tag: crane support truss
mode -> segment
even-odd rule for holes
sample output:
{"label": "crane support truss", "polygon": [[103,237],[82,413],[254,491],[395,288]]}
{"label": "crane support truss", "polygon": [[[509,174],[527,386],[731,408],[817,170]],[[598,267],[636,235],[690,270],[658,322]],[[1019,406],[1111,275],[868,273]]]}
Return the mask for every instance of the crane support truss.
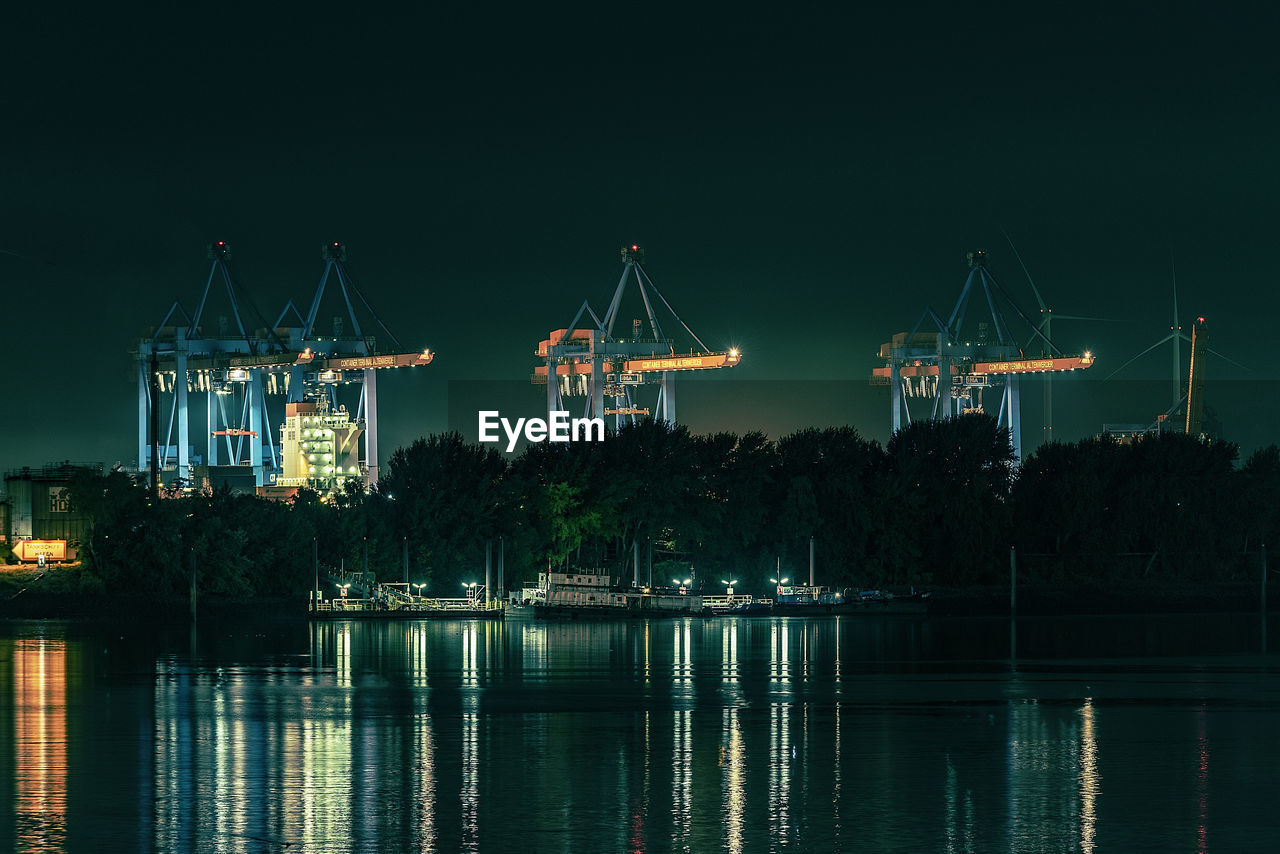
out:
{"label": "crane support truss", "polygon": [[[679,316],[651,280],[642,265],[643,251],[635,245],[621,249],[624,268],[603,320],[584,302],[569,325],[554,331],[538,345],[536,356],[544,363],[533,368],[532,383],[547,386],[547,415],[566,410],[565,397],[585,396],[585,417],[614,416],[616,427],[650,413],[649,408],[636,405],[632,391],[645,384],[659,386],[654,417],[676,424],[674,379],[677,372],[735,367],[742,358],[737,348],[721,352],[712,351]],[[613,335],[625,289],[633,279],[643,303],[649,329],[642,331],[642,321],[634,321],[630,336]],[[684,354],[676,353],[674,340],[664,336],[656,307],[660,304],[701,349]],[[592,321],[592,326],[578,326],[584,315]]]}
{"label": "crane support truss", "polygon": [[[946,321],[927,307],[910,332],[897,334],[879,349],[885,364],[872,370],[871,385],[889,385],[891,402],[891,425],[895,433],[915,418],[933,420],[984,411],[983,393],[999,394],[998,423],[1009,430],[1015,454],[1021,461],[1020,377],[1027,374],[1046,374],[1087,369],[1095,362],[1091,352],[1076,356],[1064,354],[1025,314],[999,284],[986,265],[986,252],[969,253],[970,270],[960,295]],[[1002,309],[1007,308],[1032,331],[1031,342],[1039,341],[1043,352],[1037,357],[1029,357],[1015,339]],[[987,311],[985,321],[979,322],[976,336],[962,334],[971,296],[981,292]],[[913,417],[911,402],[918,400]]]}
{"label": "crane support truss", "polygon": [[[269,414],[268,399],[284,397],[292,404],[323,395],[338,409],[338,386],[356,384],[360,387],[356,418],[366,440],[361,468],[367,483],[377,480],[377,426],[376,377],[378,370],[429,365],[435,357],[431,351],[407,352],[382,323],[345,268],[345,247],[336,243],[323,247],[324,271],[305,320],[290,300],[273,325],[259,313],[229,268],[230,245],[220,241],[208,247],[212,265],[194,317],[188,315],[177,301],[151,336],[140,341],[135,354],[139,387],[138,467],[172,468],[183,485],[192,483],[193,446],[205,465],[242,465],[251,467],[257,487],[272,484],[282,469],[282,452],[273,429],[285,419]],[[156,460],[149,460],[147,437],[150,414],[149,376],[168,397],[167,435],[158,442]],[[322,296],[332,274],[337,280],[347,317],[336,317],[333,337],[317,335],[315,326]],[[201,324],[212,289],[225,285],[235,326],[219,317],[217,334],[209,335]],[[360,304],[393,345],[389,352],[379,351],[375,337],[364,334],[355,307]],[[204,397],[205,423],[192,434],[190,399],[193,393]],[[192,435],[204,435],[203,447],[190,445]],[[346,320],[355,335],[343,335]]]}

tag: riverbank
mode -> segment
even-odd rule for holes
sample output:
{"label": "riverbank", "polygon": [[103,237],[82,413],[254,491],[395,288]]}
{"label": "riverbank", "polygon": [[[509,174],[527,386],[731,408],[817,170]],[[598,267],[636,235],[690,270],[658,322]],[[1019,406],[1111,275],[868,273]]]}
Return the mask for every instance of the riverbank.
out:
{"label": "riverbank", "polygon": [[[1105,583],[1045,584],[1039,583],[1019,584],[1016,591],[1016,611],[1018,616],[1050,616],[1132,614],[1249,612],[1260,610],[1260,585],[1256,582],[1222,582],[1210,583],[1138,581],[1132,580]],[[1010,590],[1008,586],[939,588],[931,593],[929,611],[930,616],[1002,616],[1011,613]],[[1280,592],[1272,589],[1267,610],[1280,610],[1274,603]]]}
{"label": "riverbank", "polygon": [[[115,622],[145,620],[149,622],[170,624],[191,620],[190,599],[186,596],[165,596],[142,593],[115,593],[104,589],[100,581],[84,572],[79,564],[53,566],[42,570],[29,566],[0,566],[0,620],[54,619]],[[235,620],[267,621],[306,620],[305,596],[300,600],[290,597],[252,597],[206,594],[197,596],[197,619],[220,622]]]}
{"label": "riverbank", "polygon": [[[1018,616],[1055,616],[1125,614],[1257,612],[1261,606],[1258,582],[1191,583],[1131,580],[1096,584],[1020,584],[1017,589]],[[190,603],[187,597],[105,592],[95,579],[83,573],[78,565],[51,567],[42,573],[33,567],[0,567],[0,619],[144,619],[171,622],[190,620]],[[197,618],[220,621],[238,619],[303,621],[307,618],[305,593],[298,597],[242,597],[207,594],[198,596]],[[1008,586],[973,587],[930,589],[929,616],[1004,616],[1011,612]],[[1280,611],[1273,601],[1280,598],[1280,590],[1272,590],[1268,610]]]}

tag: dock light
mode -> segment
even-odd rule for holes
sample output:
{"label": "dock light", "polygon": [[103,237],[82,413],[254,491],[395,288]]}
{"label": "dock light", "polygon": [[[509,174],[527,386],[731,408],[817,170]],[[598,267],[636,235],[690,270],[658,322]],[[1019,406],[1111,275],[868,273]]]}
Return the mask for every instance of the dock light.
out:
{"label": "dock light", "polygon": [[736,348],[730,348],[729,353],[730,357],[736,359],[739,355],[739,349],[735,347]]}
{"label": "dock light", "polygon": [[727,596],[732,597],[733,595],[733,585],[737,584],[736,580],[723,580],[722,578],[722,583],[726,585],[727,588],[726,593]]}
{"label": "dock light", "polygon": [[427,585],[424,583],[414,583],[413,586],[419,589],[417,594],[420,599],[422,595],[422,589]]}
{"label": "dock light", "polygon": [[776,584],[784,584],[788,583],[789,579],[790,578],[784,577],[780,579],[774,578],[770,578],[770,581]]}

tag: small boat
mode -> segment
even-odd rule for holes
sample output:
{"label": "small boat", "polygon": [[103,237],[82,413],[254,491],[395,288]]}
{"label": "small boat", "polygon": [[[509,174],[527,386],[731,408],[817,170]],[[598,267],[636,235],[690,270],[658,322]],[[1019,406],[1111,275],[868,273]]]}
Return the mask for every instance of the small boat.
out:
{"label": "small boat", "polygon": [[704,605],[702,595],[680,588],[638,588],[623,584],[606,569],[571,569],[540,572],[537,585],[526,585],[518,592],[513,592],[505,611],[505,619],[597,619],[682,617],[703,615]]}
{"label": "small boat", "polygon": [[807,616],[823,614],[841,615],[846,614],[924,614],[927,610],[929,593],[912,590],[907,594],[897,594],[879,589],[865,589],[847,588],[841,591],[819,586],[778,586],[772,613],[778,616]]}

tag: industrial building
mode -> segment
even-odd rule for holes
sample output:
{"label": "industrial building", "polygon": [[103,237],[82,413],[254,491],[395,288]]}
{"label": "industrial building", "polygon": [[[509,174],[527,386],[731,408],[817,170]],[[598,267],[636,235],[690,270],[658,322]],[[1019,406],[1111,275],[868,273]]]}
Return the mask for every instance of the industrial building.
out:
{"label": "industrial building", "polygon": [[6,498],[3,531],[6,543],[12,547],[22,540],[47,541],[63,541],[66,545],[66,559],[75,559],[81,539],[88,534],[91,523],[89,516],[77,510],[71,500],[70,487],[76,478],[87,475],[102,476],[103,464],[64,461],[37,468],[26,467],[8,472],[4,476]]}

